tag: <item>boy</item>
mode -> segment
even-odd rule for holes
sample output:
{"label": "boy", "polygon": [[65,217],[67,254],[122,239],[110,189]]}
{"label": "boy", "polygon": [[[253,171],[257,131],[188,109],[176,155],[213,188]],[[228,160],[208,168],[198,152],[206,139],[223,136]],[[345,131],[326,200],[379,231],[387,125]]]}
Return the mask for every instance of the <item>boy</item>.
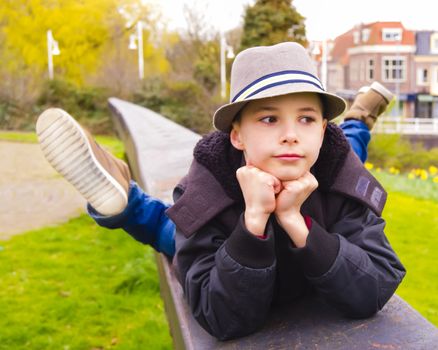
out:
{"label": "boy", "polygon": [[[214,126],[221,131],[208,135],[199,142],[194,151],[194,160],[189,173],[175,189],[175,205],[166,212],[176,225],[176,260],[182,285],[195,318],[209,332],[221,340],[250,334],[262,325],[271,304],[287,302],[312,291],[318,293],[335,307],[353,317],[366,317],[378,311],[394,292],[404,275],[404,269],[383,235],[384,221],[379,217],[385,201],[384,191],[353,154],[340,129],[326,122],[343,112],[345,104],[341,98],[323,91],[304,48],[294,43],[285,43],[272,46],[248,49],[238,55],[233,66],[231,85],[232,102],[220,108],[214,115]],[[53,141],[57,132],[49,113],[40,117],[37,128],[43,148],[53,164],[84,192],[97,211],[89,207],[90,213],[102,224],[108,227],[123,227],[136,238],[159,249],[160,243],[150,231],[157,228],[164,233],[170,222],[161,216],[149,217],[160,210],[148,210],[154,206],[165,206],[144,195],[135,185],[130,189],[128,206],[125,198],[105,201],[100,197],[114,191],[116,198],[128,193],[129,181],[116,181],[105,169],[114,162],[123,174],[127,170],[116,161],[105,158],[91,160],[101,178],[96,177],[95,183],[80,184],[89,174],[77,175],[82,172],[71,161],[73,151],[64,158],[62,148],[77,142],[73,135],[67,143]],[[104,154],[94,144],[85,147],[94,147],[88,154]],[[61,123],[72,121],[58,115]],[[97,212],[117,215],[106,218]],[[139,227],[138,217],[145,219]]]}

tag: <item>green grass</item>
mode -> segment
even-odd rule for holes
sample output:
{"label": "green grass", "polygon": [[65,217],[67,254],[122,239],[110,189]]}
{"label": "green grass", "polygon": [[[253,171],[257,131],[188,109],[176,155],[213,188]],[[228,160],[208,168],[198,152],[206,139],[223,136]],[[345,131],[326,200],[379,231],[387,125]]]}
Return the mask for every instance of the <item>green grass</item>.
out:
{"label": "green grass", "polygon": [[385,173],[374,174],[389,192],[388,201],[383,213],[387,226],[385,231],[393,247],[407,270],[407,274],[397,292],[403,298],[431,322],[438,326],[438,203],[437,193],[438,185],[430,181],[423,181],[418,179],[412,180],[407,179],[406,175],[392,175]]}
{"label": "green grass", "polygon": [[29,132],[8,131],[0,131],[0,140],[17,142],[30,143],[36,143],[37,141],[37,137],[35,133]]}
{"label": "green grass", "polygon": [[438,184],[433,182],[431,179],[426,180],[422,180],[418,178],[412,179],[408,179],[406,174],[396,175],[390,174],[386,172],[380,172],[372,171],[373,175],[384,185],[385,189],[389,192],[401,193],[406,194],[418,199],[423,199],[430,200],[438,202]]}
{"label": "green grass", "polygon": [[[0,243],[0,349],[70,349],[170,349],[172,345],[162,301],[159,292],[158,277],[152,248],[141,245],[121,230],[110,230],[98,227],[88,216],[84,215],[65,224],[26,233]],[[123,158],[124,150],[122,142],[112,137],[97,136],[98,142],[118,157]],[[0,132],[0,140],[37,143],[36,133]]]}
{"label": "green grass", "polygon": [[[122,142],[118,139],[114,137],[102,135],[93,136],[99,144],[119,158],[123,159],[124,153],[124,146]],[[36,134],[33,132],[28,132],[6,131],[0,131],[0,140],[6,141],[26,143],[36,143],[38,142]]]}
{"label": "green grass", "polygon": [[82,216],[63,225],[31,232],[0,243],[0,315],[0,349],[171,349],[171,340],[159,291],[157,272],[152,249],[139,244],[122,231],[99,228],[88,216]]}

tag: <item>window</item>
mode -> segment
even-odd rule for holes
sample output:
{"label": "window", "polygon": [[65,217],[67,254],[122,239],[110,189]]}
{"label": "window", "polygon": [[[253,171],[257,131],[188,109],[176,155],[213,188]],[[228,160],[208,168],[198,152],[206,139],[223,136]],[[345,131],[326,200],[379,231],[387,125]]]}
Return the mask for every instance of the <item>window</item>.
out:
{"label": "window", "polygon": [[400,28],[384,28],[382,31],[382,39],[383,41],[398,42],[402,41],[402,29]]}
{"label": "window", "polygon": [[359,44],[360,34],[358,31],[354,31],[356,32],[353,32],[353,38],[354,44]]}
{"label": "window", "polygon": [[417,84],[420,85],[426,85],[428,82],[428,70],[424,68],[418,68],[417,71]]}
{"label": "window", "polygon": [[375,79],[374,76],[375,72],[374,59],[368,59],[367,62],[368,67],[367,68],[367,80],[372,81]]}
{"label": "window", "polygon": [[438,52],[438,33],[435,33],[431,35],[430,40],[430,49],[431,53],[433,53],[437,54]]}
{"label": "window", "polygon": [[387,56],[382,58],[382,80],[386,82],[400,82],[405,81],[406,77],[406,66],[405,57],[401,57],[393,56],[395,57]]}
{"label": "window", "polygon": [[367,42],[369,39],[370,33],[370,29],[367,28],[362,30],[362,42]]}

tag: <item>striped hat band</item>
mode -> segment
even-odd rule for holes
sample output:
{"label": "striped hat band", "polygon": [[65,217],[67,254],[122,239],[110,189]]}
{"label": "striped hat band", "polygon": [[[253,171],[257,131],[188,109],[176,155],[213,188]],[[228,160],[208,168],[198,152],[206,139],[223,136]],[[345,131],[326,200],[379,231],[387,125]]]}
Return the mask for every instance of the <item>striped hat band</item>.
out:
{"label": "striped hat band", "polygon": [[263,91],[277,86],[286,84],[303,83],[311,84],[319,89],[323,92],[325,91],[322,84],[319,79],[315,76],[307,72],[295,70],[289,70],[285,71],[282,71],[266,75],[254,81],[241,90],[232,98],[232,102],[238,102],[243,101]]}

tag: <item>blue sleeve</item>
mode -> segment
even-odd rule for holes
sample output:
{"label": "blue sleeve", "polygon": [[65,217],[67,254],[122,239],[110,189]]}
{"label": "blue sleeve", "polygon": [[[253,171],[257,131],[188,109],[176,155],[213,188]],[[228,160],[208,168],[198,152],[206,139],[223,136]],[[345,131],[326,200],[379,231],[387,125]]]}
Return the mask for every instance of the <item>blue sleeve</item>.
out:
{"label": "blue sleeve", "polygon": [[362,162],[366,161],[368,154],[368,146],[370,139],[370,132],[366,124],[361,121],[353,119],[349,119],[341,124],[340,127],[343,130],[344,134],[355,152],[361,160]]}
{"label": "blue sleeve", "polygon": [[96,222],[100,226],[113,229],[117,228],[121,228],[138,241],[151,245],[154,249],[171,257],[175,254],[175,225],[168,217],[164,211],[170,206],[148,195],[133,181],[131,181],[128,197],[128,204],[124,211],[119,214],[112,216],[103,216],[88,204],[87,209],[89,214]]}

